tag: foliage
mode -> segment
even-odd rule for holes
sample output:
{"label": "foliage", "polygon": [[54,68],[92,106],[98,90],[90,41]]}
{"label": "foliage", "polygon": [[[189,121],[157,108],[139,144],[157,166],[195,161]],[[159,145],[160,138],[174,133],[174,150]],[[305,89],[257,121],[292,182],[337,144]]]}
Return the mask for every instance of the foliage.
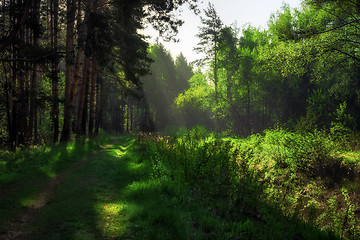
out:
{"label": "foliage", "polygon": [[[351,115],[355,124],[347,127],[350,132],[358,129],[360,104],[359,97],[359,58],[356,50],[358,46],[358,26],[357,17],[359,13],[353,1],[345,1],[343,6],[339,1],[304,1],[301,9],[291,9],[288,5],[284,4],[281,9],[272,15],[269,21],[268,29],[263,30],[248,26],[238,29],[234,26],[222,26],[216,17],[216,11],[209,6],[199,34],[201,50],[207,45],[206,55],[203,59],[209,60],[203,74],[208,77],[207,85],[190,86],[186,94],[180,94],[177,100],[178,107],[184,108],[185,99],[191,99],[195,104],[190,107],[199,110],[207,109],[213,119],[219,118],[216,124],[220,131],[230,131],[234,134],[246,136],[254,132],[260,132],[276,123],[287,124],[294,129],[309,131],[324,128],[335,133],[335,112],[340,103],[347,102],[347,114]],[[214,89],[212,94],[196,94],[209,89]],[[212,107],[208,108],[209,102]]]}
{"label": "foliage", "polygon": [[176,96],[182,93],[188,87],[188,81],[193,75],[192,68],[187,62],[185,57],[181,54],[177,57],[175,63],[169,52],[164,47],[162,44],[155,44],[149,48],[149,56],[153,61],[150,69],[152,73],[141,78],[145,94],[145,98],[149,105],[153,121],[157,130],[160,131],[164,130],[168,126],[173,125],[177,125],[179,126],[188,124],[185,114],[179,112],[177,108],[175,108],[174,103]]}
{"label": "foliage", "polygon": [[347,104],[348,103],[344,102],[343,103],[339,105],[339,107],[334,113],[334,121],[331,122],[331,126],[330,131],[333,138],[338,141],[343,143],[352,139],[353,135],[353,133],[352,129],[354,129],[354,120],[352,116],[351,118],[351,115],[346,113]]}
{"label": "foliage", "polygon": [[[331,231],[328,239],[336,239],[335,235],[340,236],[345,239],[352,239],[359,235],[360,220],[358,215],[352,213],[347,209],[353,209],[356,213],[360,207],[356,201],[358,195],[359,185],[354,186],[355,177],[360,168],[357,161],[348,161],[336,152],[341,151],[331,137],[322,131],[306,132],[290,132],[280,128],[265,131],[263,135],[252,135],[245,139],[222,138],[217,134],[206,131],[204,127],[196,127],[184,136],[175,138],[167,138],[143,135],[139,141],[147,150],[152,162],[154,179],[169,179],[207,206],[215,218],[222,222],[222,227],[216,230],[227,236],[251,236],[255,239],[259,239],[263,236],[276,236],[281,239],[286,238],[292,238],[296,235],[308,239],[326,238],[324,233],[317,232],[310,225],[314,226],[325,231]],[[283,228],[293,229],[288,232],[282,231],[276,223],[281,222]],[[263,227],[265,223],[274,230],[271,234]],[[287,218],[299,220],[292,221],[283,220]],[[277,215],[279,210],[283,216]],[[336,199],[333,205],[332,199]]]}

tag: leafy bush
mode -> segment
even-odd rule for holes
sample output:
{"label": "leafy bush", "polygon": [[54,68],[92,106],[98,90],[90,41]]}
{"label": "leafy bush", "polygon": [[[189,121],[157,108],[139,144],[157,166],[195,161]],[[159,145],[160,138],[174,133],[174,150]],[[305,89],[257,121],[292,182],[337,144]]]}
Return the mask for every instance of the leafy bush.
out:
{"label": "leafy bush", "polygon": [[348,141],[352,138],[354,126],[354,120],[351,116],[351,115],[346,113],[346,110],[347,106],[346,102],[343,102],[335,112],[333,113],[335,120],[331,122],[331,126],[330,131],[332,138],[342,145],[347,145]]}

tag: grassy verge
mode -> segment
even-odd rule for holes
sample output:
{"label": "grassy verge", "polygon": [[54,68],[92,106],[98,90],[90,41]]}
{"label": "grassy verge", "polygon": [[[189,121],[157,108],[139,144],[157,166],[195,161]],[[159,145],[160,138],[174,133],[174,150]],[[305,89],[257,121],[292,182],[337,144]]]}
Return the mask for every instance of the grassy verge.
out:
{"label": "grassy verge", "polygon": [[23,209],[33,205],[36,200],[38,193],[42,190],[49,180],[55,177],[73,164],[83,159],[91,153],[96,151],[105,145],[111,142],[111,138],[102,136],[94,139],[80,140],[76,142],[62,143],[55,145],[42,146],[34,150],[20,151],[15,153],[5,152],[0,152],[0,190],[1,194],[0,201],[0,225],[3,226],[0,231],[5,231],[3,222],[14,217],[17,213]]}
{"label": "grassy verge", "polygon": [[[204,214],[190,225],[194,229],[202,228],[197,236],[209,232],[211,239],[289,239],[357,239],[360,235],[360,213],[359,198],[360,194],[359,175],[360,171],[358,153],[350,152],[338,148],[338,144],[331,141],[325,133],[317,132],[304,134],[287,132],[281,129],[267,131],[264,135],[254,135],[246,139],[223,139],[199,127],[183,137],[170,139],[153,136],[139,136],[152,160],[153,170],[157,179],[169,179],[189,194],[194,201],[200,203],[199,209],[203,209]],[[205,239],[192,236],[190,239]]]}

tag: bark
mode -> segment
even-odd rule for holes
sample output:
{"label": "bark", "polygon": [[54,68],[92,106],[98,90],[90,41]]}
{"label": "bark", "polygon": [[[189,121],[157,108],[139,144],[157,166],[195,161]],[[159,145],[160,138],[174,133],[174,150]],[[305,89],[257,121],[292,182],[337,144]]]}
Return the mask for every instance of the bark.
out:
{"label": "bark", "polygon": [[91,79],[90,101],[90,105],[89,122],[89,128],[88,132],[89,136],[91,136],[93,135],[93,131],[95,118],[95,104],[96,86],[96,82],[98,70],[98,64],[97,60],[93,60],[92,70]]}
{"label": "bark", "polygon": [[[76,57],[75,66],[74,76],[74,80],[72,84],[71,99],[73,106],[74,115],[77,116],[77,112],[75,111],[78,107],[79,92],[81,88],[81,83],[82,61],[84,49],[85,36],[86,32],[86,25],[82,19],[81,2],[81,0],[79,0],[78,5],[77,24],[79,35],[78,41],[78,45],[77,47],[78,49]],[[76,129],[76,123],[74,123],[73,129],[77,130]],[[76,118],[74,121],[75,122]]]}
{"label": "bark", "polygon": [[93,11],[94,2],[93,0],[89,0],[86,12],[84,24],[86,30],[85,31],[84,39],[86,39],[84,49],[85,55],[83,69],[83,73],[80,90],[79,89],[78,110],[76,124],[76,131],[77,135],[85,135],[86,133],[87,114],[88,110],[87,106],[88,100],[89,79],[90,71],[90,66],[92,51],[92,44],[90,40],[89,41],[92,29],[90,25],[91,21],[90,22],[91,11]]}
{"label": "bark", "polygon": [[[19,61],[17,64],[19,69],[20,70],[15,73],[15,79],[17,78],[17,100],[16,108],[17,114],[15,119],[16,133],[17,134],[16,139],[16,144],[17,146],[25,144],[25,136],[26,122],[27,124],[26,117],[26,103],[25,84],[25,80],[27,69],[26,71],[24,62]],[[20,26],[18,37],[19,35],[19,41],[23,43],[26,43],[25,32],[25,26]],[[18,19],[17,22],[21,22],[21,19]],[[27,5],[31,5],[28,2]],[[18,55],[18,50],[16,50],[16,51]]]}
{"label": "bark", "polygon": [[[56,61],[52,63],[52,111],[53,133],[53,141],[54,143],[58,142],[59,134],[59,100],[58,102],[59,97],[58,76],[58,64],[57,59]],[[59,33],[58,24],[58,20],[59,0],[52,0],[51,2],[52,6],[52,10],[53,12],[51,17],[52,19],[52,28],[53,30],[51,34],[52,34],[52,46],[53,52],[57,51],[58,45],[58,31]]]}
{"label": "bark", "polygon": [[106,84],[104,81],[100,80],[99,87],[100,85],[100,102],[99,107],[97,111],[97,113],[95,125],[95,130],[94,132],[96,136],[99,133],[99,129],[102,124],[103,117],[103,113],[106,105],[107,97],[106,99],[107,88]]}
{"label": "bark", "polygon": [[73,62],[74,56],[74,30],[76,10],[76,4],[77,6],[76,0],[67,0],[67,17],[66,40],[66,50],[65,83],[65,95],[64,118],[64,125],[62,131],[61,141],[68,141],[70,138],[70,132],[72,112],[72,104],[71,93],[72,89],[71,89],[73,78],[74,60]]}
{"label": "bark", "polygon": [[77,119],[76,124],[76,133],[78,136],[83,135],[85,135],[83,123],[84,119],[85,118],[84,113],[86,106],[87,91],[89,79],[90,61],[90,56],[85,56],[84,64],[83,69],[83,75],[80,92],[79,91],[78,111]]}
{"label": "bark", "polygon": [[[37,92],[37,85],[38,79],[39,65],[38,63],[34,63],[34,68],[31,75],[30,84],[30,110],[29,123],[28,132],[29,140],[38,134],[33,134],[33,130],[37,130],[36,129],[34,125],[36,123],[35,118],[37,110],[36,96]],[[33,8],[34,14],[36,17],[36,24],[39,24],[40,20],[40,1],[34,1],[34,5]],[[34,30],[33,35],[33,42],[34,46],[39,46],[39,41],[40,43],[39,36],[39,32]],[[38,141],[36,140],[38,139],[34,138],[34,142]]]}

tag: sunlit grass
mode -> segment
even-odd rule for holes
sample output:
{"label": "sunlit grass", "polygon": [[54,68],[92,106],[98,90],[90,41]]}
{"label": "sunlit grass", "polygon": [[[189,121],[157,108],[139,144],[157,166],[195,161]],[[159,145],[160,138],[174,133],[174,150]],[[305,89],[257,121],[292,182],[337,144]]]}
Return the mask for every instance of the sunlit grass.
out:
{"label": "sunlit grass", "polygon": [[31,194],[33,195],[29,195],[21,199],[20,198],[20,202],[22,207],[26,207],[31,208],[35,203],[36,205],[36,200],[37,194],[35,193]]}
{"label": "sunlit grass", "polygon": [[128,221],[128,217],[123,213],[125,208],[127,207],[125,203],[98,203],[95,207],[99,220],[97,225],[100,230],[101,228],[103,235],[109,238],[115,238],[119,236],[123,236],[127,231],[129,226]]}

